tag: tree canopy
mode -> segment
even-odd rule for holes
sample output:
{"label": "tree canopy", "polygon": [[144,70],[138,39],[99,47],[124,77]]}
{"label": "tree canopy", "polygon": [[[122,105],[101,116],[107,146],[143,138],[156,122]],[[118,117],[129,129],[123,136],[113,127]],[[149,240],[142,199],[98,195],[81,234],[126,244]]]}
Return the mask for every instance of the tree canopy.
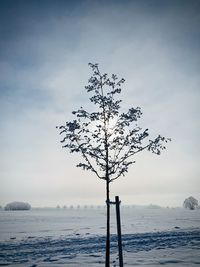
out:
{"label": "tree canopy", "polygon": [[154,139],[149,139],[149,133],[148,129],[143,129],[137,125],[137,121],[141,118],[142,112],[140,107],[130,108],[125,112],[121,112],[121,106],[122,100],[118,99],[121,92],[121,88],[125,81],[124,79],[119,79],[114,73],[109,77],[107,73],[102,74],[99,69],[98,64],[89,63],[93,73],[85,87],[86,91],[91,95],[89,99],[95,106],[94,110],[90,112],[81,107],[77,110],[71,113],[76,117],[73,121],[68,122],[64,125],[59,126],[60,134],[64,137],[61,141],[63,147],[69,149],[71,153],[77,152],[82,154],[83,160],[76,166],[93,172],[101,179],[111,182],[115,180],[126,173],[131,165],[136,162],[132,160],[135,155],[145,149],[159,155],[161,150],[165,149],[165,144],[171,139],[159,135]]}

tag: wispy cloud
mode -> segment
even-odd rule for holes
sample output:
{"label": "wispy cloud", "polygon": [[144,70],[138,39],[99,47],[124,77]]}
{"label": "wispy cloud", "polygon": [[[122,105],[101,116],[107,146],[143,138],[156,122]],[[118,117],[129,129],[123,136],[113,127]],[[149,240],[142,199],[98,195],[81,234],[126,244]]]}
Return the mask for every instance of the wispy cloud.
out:
{"label": "wispy cloud", "polygon": [[[132,168],[127,176],[113,185],[113,193],[122,193],[125,200],[132,202],[137,201],[136,195],[141,194],[140,201],[149,201],[150,196],[162,191],[166,198],[159,201],[168,204],[178,204],[177,199],[168,203],[167,195],[173,190],[174,194],[197,194],[199,171],[198,165],[199,157],[199,139],[200,129],[198,113],[200,94],[199,62],[200,64],[199,48],[200,34],[199,1],[153,1],[118,1],[79,1],[72,4],[65,1],[17,1],[13,2],[1,1],[1,18],[0,29],[1,33],[0,50],[0,85],[1,137],[0,141],[1,151],[1,187],[2,203],[19,198],[26,198],[35,205],[68,201],[84,198],[86,202],[92,192],[83,189],[83,180],[86,185],[93,184],[97,197],[95,201],[100,201],[104,195],[103,186],[98,183],[92,175],[75,168],[75,158],[61,150],[55,126],[70,118],[72,110],[82,106],[88,107],[88,97],[84,89],[91,72],[86,64],[91,61],[100,63],[102,71],[117,74],[127,79],[122,94],[124,106],[141,106],[144,112],[141,124],[148,127],[153,135],[159,133],[172,137],[173,141],[161,157],[157,158],[151,155],[144,155],[137,160],[137,164]],[[46,190],[51,193],[43,201],[41,192]]]}

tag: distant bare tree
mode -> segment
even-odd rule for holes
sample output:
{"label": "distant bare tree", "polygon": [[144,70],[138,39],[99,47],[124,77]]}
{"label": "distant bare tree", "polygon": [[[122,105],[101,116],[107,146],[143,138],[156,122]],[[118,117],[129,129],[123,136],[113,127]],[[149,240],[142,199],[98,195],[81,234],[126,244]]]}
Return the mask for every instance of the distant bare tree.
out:
{"label": "distant bare tree", "polygon": [[198,208],[198,200],[191,196],[189,197],[186,199],[185,199],[183,204],[184,208],[188,209],[193,210],[197,208]]}
{"label": "distant bare tree", "polygon": [[113,73],[110,78],[106,73],[102,74],[99,69],[98,64],[88,63],[92,69],[93,73],[89,80],[89,84],[85,88],[87,92],[93,95],[89,98],[96,108],[91,113],[82,108],[72,112],[76,118],[72,121],[58,127],[63,138],[61,142],[64,148],[69,149],[71,153],[77,152],[81,154],[84,160],[76,166],[94,172],[98,178],[104,180],[106,184],[107,223],[106,256],[105,266],[110,267],[110,196],[109,189],[110,183],[126,173],[131,165],[136,162],[130,159],[135,156],[140,152],[147,150],[159,155],[161,150],[165,149],[164,144],[171,140],[160,135],[153,139],[148,139],[148,129],[143,130],[136,124],[137,120],[141,117],[142,113],[140,107],[131,108],[126,112],[120,112],[120,105],[122,101],[116,97],[121,93],[121,87],[125,80],[117,77]]}

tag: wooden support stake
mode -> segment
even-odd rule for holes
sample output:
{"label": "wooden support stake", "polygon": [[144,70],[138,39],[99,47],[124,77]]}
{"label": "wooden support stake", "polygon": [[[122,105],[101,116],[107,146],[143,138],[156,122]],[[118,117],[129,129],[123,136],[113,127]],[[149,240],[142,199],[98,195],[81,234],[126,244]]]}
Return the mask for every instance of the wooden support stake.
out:
{"label": "wooden support stake", "polygon": [[122,245],[121,232],[121,228],[120,213],[120,205],[119,196],[115,196],[116,210],[116,215],[117,225],[118,241],[119,257],[119,267],[123,267],[123,260]]}

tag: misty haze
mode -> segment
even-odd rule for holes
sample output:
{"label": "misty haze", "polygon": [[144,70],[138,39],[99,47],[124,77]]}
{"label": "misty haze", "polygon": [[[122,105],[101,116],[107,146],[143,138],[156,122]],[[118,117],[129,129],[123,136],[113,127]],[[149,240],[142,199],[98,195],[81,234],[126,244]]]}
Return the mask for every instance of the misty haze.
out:
{"label": "misty haze", "polygon": [[196,0],[146,0],[120,1],[88,0],[84,1],[46,0],[0,0],[0,129],[0,149],[0,266],[42,267],[53,266],[86,267],[165,266],[169,267],[200,266],[200,205],[199,140],[200,132],[199,116],[200,54],[200,2]]}

